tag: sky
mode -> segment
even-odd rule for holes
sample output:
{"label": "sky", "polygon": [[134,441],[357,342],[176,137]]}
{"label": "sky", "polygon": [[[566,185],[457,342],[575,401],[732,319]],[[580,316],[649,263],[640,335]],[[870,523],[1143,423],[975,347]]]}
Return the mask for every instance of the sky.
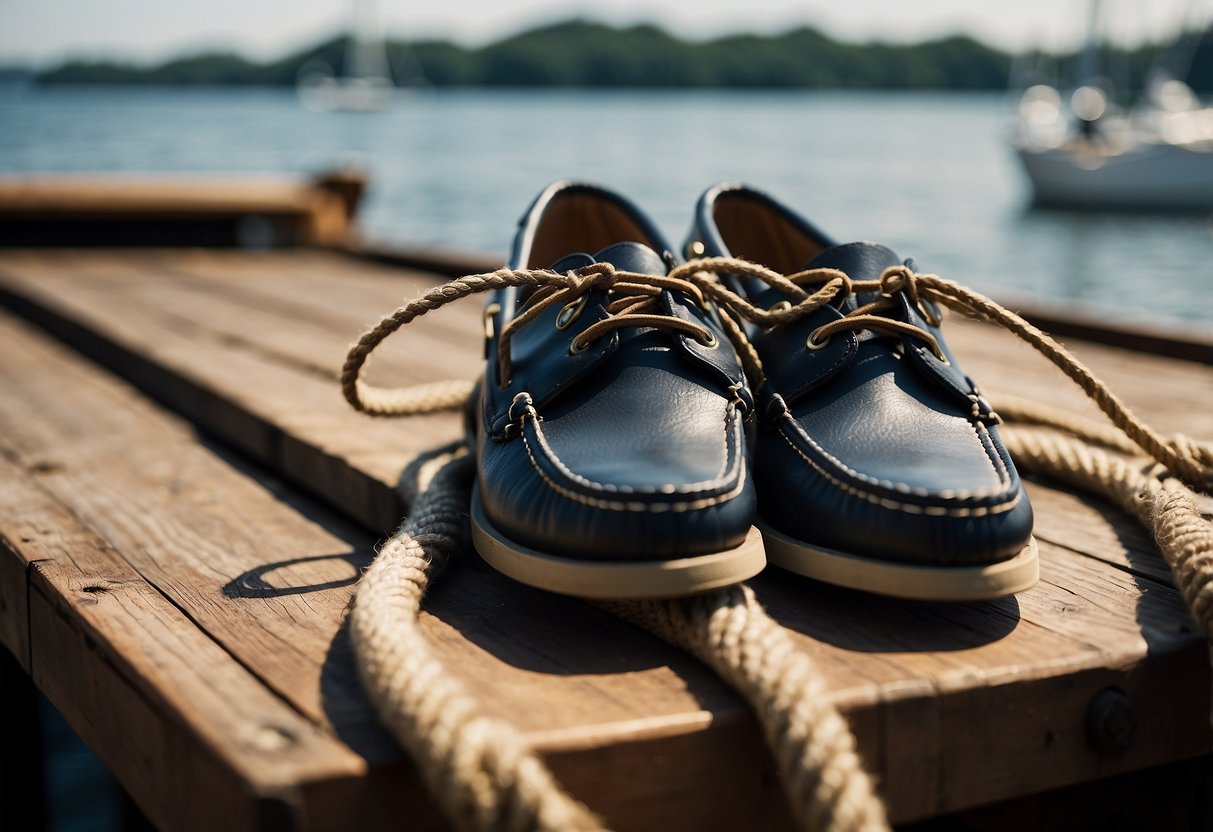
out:
{"label": "sky", "polygon": [[[469,44],[484,43],[543,22],[579,17],[619,24],[652,22],[691,39],[738,32],[771,33],[810,23],[843,40],[916,41],[951,33],[966,33],[1006,49],[1074,47],[1084,33],[1087,0],[1018,0],[1014,3],[996,3],[989,0],[855,0],[824,2],[801,0],[447,0],[425,4],[403,0],[359,0],[376,6],[388,36],[404,38],[443,37]],[[205,49],[228,48],[259,59],[271,58],[322,39],[346,27],[355,0],[21,0],[0,0],[0,63],[48,64],[70,57],[115,57],[147,62]],[[1108,26],[1118,41],[1157,39],[1173,31],[1186,12],[1204,21],[1213,16],[1213,0],[1108,3],[1117,13]]]}

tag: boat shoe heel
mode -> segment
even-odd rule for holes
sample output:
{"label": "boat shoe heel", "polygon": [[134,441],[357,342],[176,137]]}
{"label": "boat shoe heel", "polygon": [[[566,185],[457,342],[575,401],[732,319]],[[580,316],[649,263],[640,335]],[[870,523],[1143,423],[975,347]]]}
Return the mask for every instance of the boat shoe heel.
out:
{"label": "boat shoe heel", "polygon": [[766,565],[760,533],[752,526],[756,503],[743,422],[754,406],[742,367],[714,311],[693,286],[665,278],[674,259],[659,231],[634,205],[609,191],[579,183],[558,182],[543,191],[522,218],[509,265],[516,270],[550,269],[566,281],[533,289],[509,286],[496,290],[486,308],[487,364],[473,416],[478,474],[472,506],[473,544],[487,563],[521,582],[561,593],[594,598],[640,598],[684,595],[735,583],[753,576]]}
{"label": "boat shoe heel", "polygon": [[[815,269],[805,277],[804,295],[833,279],[837,295],[812,312],[779,325],[746,329],[766,377],[756,396],[757,433],[754,455],[759,521],[771,563],[831,583],[887,595],[932,600],[973,600],[1007,595],[1031,587],[1039,577],[1032,511],[1013,463],[998,434],[996,415],[945,343],[939,310],[914,298],[909,284],[885,284],[881,277],[911,263],[875,243],[838,244],[768,195],[738,183],[711,187],[699,201],[687,250],[692,255],[742,258],[762,263],[784,276]],[[757,278],[725,275],[725,284],[761,310],[789,309],[803,298]]]}

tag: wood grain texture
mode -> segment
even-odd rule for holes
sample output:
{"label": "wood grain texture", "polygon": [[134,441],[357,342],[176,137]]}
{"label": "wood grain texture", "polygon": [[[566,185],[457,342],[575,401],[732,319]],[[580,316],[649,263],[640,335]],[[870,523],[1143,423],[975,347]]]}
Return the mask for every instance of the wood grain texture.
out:
{"label": "wood grain texture", "polygon": [[[380,729],[357,681],[342,622],[356,574],[370,559],[375,540],[268,478],[253,478],[234,461],[198,443],[189,428],[76,358],[8,320],[1,320],[0,376],[9,394],[0,399],[0,449],[88,527],[25,511],[4,519],[3,527],[21,540],[33,521],[73,554],[83,544],[67,535],[99,533],[134,577],[114,578],[96,564],[78,564],[78,572],[95,575],[85,597],[76,585],[73,597],[95,605],[131,584],[170,602],[192,621],[194,635],[224,646],[231,669],[253,673],[310,724],[338,739],[346,757],[375,770],[362,791],[372,792],[401,771],[399,752]],[[487,710],[520,726],[548,753],[557,768],[595,786],[586,797],[597,811],[619,819],[621,828],[653,828],[691,810],[688,802],[707,783],[725,798],[696,815],[708,829],[713,818],[742,818],[756,790],[781,810],[777,783],[769,776],[738,790],[732,761],[709,751],[725,741],[759,773],[766,754],[748,714],[734,695],[700,665],[625,623],[570,599],[554,599],[509,581],[472,559],[447,573],[431,597],[423,626],[467,684],[485,697]],[[117,759],[157,760],[171,751],[163,744],[140,747],[79,715],[72,724],[99,747],[113,748]],[[100,672],[89,702],[115,686],[112,707],[130,715],[127,726],[149,719],[123,691],[124,679]],[[656,769],[640,791],[621,774],[664,754],[665,739],[688,750],[683,761]],[[59,609],[64,625],[38,608],[34,626],[44,655],[71,624],[71,609]],[[65,672],[80,655],[64,651],[64,663],[43,678],[35,660],[34,676],[56,701],[71,699]],[[161,626],[133,602],[119,604],[149,629],[133,632],[116,649],[136,652]],[[114,766],[142,803],[148,773]],[[336,776],[318,776],[334,801],[358,793]],[[367,823],[392,819],[391,802],[380,795],[367,812]],[[212,696],[234,687],[208,663]],[[197,719],[209,719],[209,708],[192,702],[164,704],[166,711],[195,707]],[[227,720],[213,727],[231,741],[247,733]],[[339,819],[339,807],[326,803],[307,807]],[[669,805],[653,800],[653,793],[685,796]],[[159,684],[193,686],[193,680],[161,680]],[[600,644],[613,645],[609,656],[595,655]],[[223,767],[198,774],[216,780]]]}
{"label": "wood grain texture", "polygon": [[36,683],[80,735],[98,753],[155,823],[170,829],[259,829],[267,816],[276,816],[289,826],[304,825],[319,801],[313,784],[343,784],[370,799],[378,788],[380,800],[397,790],[368,778],[366,761],[280,699],[133,569],[112,545],[87,527],[39,481],[50,472],[44,467],[31,470],[0,459],[0,475],[8,498],[0,509],[0,522],[7,531],[2,560],[29,565],[29,670]]}
{"label": "wood grain texture", "polygon": [[[1013,599],[981,604],[933,605],[871,598],[770,570],[754,583],[762,601],[817,661],[900,821],[1207,752],[1208,747],[1209,658],[1148,539],[1132,522],[1100,504],[1045,485],[1031,485],[1045,572],[1040,586]],[[350,341],[367,325],[432,282],[433,277],[318,253],[142,252],[73,253],[10,252],[0,256],[0,296],[12,306],[218,436],[379,534],[400,516],[395,483],[409,459],[460,434],[457,416],[377,422],[348,411],[331,381]],[[747,818],[745,806],[781,804],[751,720],[738,701],[700,667],[597,610],[511,583],[467,556],[438,584],[427,604],[426,630],[495,713],[518,724],[573,790],[627,829],[675,823],[672,807],[700,806],[703,821]],[[130,549],[140,572],[310,720],[329,726],[374,760],[340,725],[366,712],[356,693],[329,708],[308,676],[343,652],[339,619],[348,586],[310,594],[306,610],[288,596],[231,610],[213,595],[223,576],[254,575],[278,588],[334,578],[325,554],[365,563],[370,547],[357,529],[296,498],[294,519],[260,502],[256,489],[289,493],[241,471],[249,483],[231,488],[217,466],[163,438],[143,411],[93,427],[116,437],[74,439],[70,412],[25,426],[18,411],[0,404],[0,432],[27,466],[70,447],[96,468],[121,460],[120,491],[137,492],[138,522],[96,494],[106,484],[83,472],[44,477],[59,499]],[[1080,345],[1080,356],[1161,429],[1213,436],[1213,377],[1205,367]],[[480,367],[478,303],[464,302],[446,320],[424,320],[375,366],[378,380],[405,381],[476,374]],[[960,325],[949,340],[984,387],[1066,400],[1050,371],[987,328]],[[1136,704],[1140,740],[1119,758],[1092,750],[1083,726],[1092,697],[1110,686],[1126,690]],[[29,383],[29,400],[55,411],[54,396],[68,382],[74,399],[91,396],[88,372],[57,371],[58,386]],[[254,536],[263,515],[282,545],[237,544]],[[729,756],[740,756],[759,775],[738,783]],[[646,771],[645,789],[625,788],[620,771]],[[171,502],[152,493],[182,480],[191,483]],[[135,436],[154,437],[159,453],[130,450]],[[168,530],[191,541],[184,552],[163,542]]]}

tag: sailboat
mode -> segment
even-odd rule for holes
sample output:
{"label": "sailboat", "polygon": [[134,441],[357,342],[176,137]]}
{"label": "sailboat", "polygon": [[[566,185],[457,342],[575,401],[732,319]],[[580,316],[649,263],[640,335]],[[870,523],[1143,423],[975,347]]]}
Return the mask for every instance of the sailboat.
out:
{"label": "sailboat", "polygon": [[385,39],[375,0],[354,0],[342,75],[336,75],[328,65],[321,61],[308,62],[299,73],[298,90],[301,101],[310,109],[321,111],[371,112],[385,109],[393,103],[396,91],[388,65]]}
{"label": "sailboat", "polygon": [[1201,104],[1186,83],[1160,72],[1153,73],[1145,94],[1129,112],[1117,111],[1100,72],[1097,30],[1100,3],[1092,1],[1087,43],[1080,57],[1079,84],[1066,98],[1057,88],[1047,84],[1033,84],[1020,97],[1014,148],[1032,185],[1037,205],[1082,209],[1118,209],[1162,211],[1213,211],[1213,107]]}

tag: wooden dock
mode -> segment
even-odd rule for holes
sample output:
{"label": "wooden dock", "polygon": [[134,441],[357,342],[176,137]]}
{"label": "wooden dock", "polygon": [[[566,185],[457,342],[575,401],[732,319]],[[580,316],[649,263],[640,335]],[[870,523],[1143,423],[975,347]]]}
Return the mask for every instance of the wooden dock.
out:
{"label": "wooden dock", "polygon": [[[441,820],[407,760],[378,726],[356,678],[342,622],[360,570],[403,514],[396,483],[409,461],[461,435],[455,414],[377,421],[350,411],[334,382],[349,342],[384,313],[440,278],[432,272],[315,248],[256,253],[202,249],[58,250],[0,250],[0,640],[157,826],[177,830],[442,828]],[[949,605],[896,601],[840,590],[771,569],[752,582],[762,602],[819,665],[898,824],[967,810],[990,828],[1030,815],[1021,802],[981,815],[978,807],[1199,758],[1211,752],[1209,653],[1144,530],[1107,505],[1043,483],[1031,483],[1043,578],[1031,591],[995,602]],[[618,829],[782,829],[789,823],[773,764],[748,708],[705,666],[601,610],[513,583],[467,552],[438,583],[426,603],[423,627],[486,710],[517,725],[568,789]],[[1072,340],[1074,352],[1160,430],[1213,439],[1213,371],[1204,363]],[[383,348],[371,372],[379,383],[403,383],[475,376],[481,368],[480,301],[472,299],[412,327]],[[1082,396],[1049,366],[999,331],[952,320],[950,343],[983,386],[1089,412]],[[1117,810],[1117,788],[1078,806],[1089,820]],[[1186,782],[1176,800],[1209,800]]]}
{"label": "wooden dock", "polygon": [[265,248],[312,244],[337,245],[353,237],[354,217],[366,184],[365,176],[353,170],[333,170],[304,181],[291,177],[264,175],[179,175],[175,177],[86,174],[44,175],[0,178],[0,246],[195,245]]}

